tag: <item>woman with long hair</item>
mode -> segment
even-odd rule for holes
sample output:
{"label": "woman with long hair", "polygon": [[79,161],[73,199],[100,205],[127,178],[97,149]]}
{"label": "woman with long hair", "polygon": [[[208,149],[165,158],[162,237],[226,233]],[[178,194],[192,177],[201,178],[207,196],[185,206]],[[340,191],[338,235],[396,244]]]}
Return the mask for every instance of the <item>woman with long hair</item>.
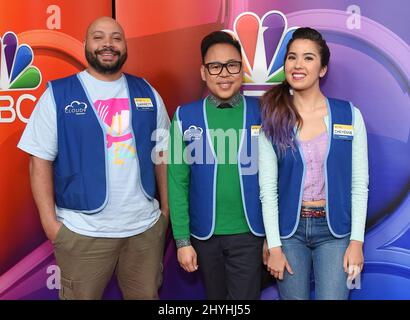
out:
{"label": "woman with long hair", "polygon": [[299,28],[294,33],[287,47],[284,66],[286,80],[266,92],[261,100],[262,112],[262,132],[259,138],[259,170],[260,194],[269,251],[267,269],[277,280],[281,299],[310,299],[312,275],[314,280],[316,299],[347,299],[353,279],[358,277],[363,267],[364,260],[362,247],[364,238],[368,193],[368,162],[366,129],[360,111],[349,102],[325,97],[320,88],[320,79],[324,77],[328,69],[330,50],[319,32],[310,28]]}

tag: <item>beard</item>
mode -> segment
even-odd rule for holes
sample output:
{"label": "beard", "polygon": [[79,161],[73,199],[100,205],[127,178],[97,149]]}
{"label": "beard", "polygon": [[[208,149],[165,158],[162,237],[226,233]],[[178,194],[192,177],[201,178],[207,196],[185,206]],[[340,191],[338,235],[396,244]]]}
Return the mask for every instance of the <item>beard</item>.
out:
{"label": "beard", "polygon": [[[85,48],[85,55],[86,59],[90,66],[94,68],[98,73],[107,74],[112,74],[116,73],[121,70],[123,65],[127,59],[127,50],[122,54],[118,51],[111,48],[106,48],[99,50],[93,52]],[[98,58],[98,54],[101,54],[105,52],[110,52],[118,57],[117,61],[113,64],[108,65],[100,62]]]}

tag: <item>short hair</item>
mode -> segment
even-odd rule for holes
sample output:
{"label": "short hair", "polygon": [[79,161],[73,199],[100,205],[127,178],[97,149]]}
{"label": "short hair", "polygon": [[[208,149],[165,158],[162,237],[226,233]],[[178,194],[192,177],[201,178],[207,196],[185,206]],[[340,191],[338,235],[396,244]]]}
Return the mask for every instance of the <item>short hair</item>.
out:
{"label": "short hair", "polygon": [[239,42],[226,32],[222,31],[214,31],[204,37],[201,43],[201,52],[202,60],[203,64],[205,62],[204,60],[207,52],[210,47],[216,44],[227,44],[231,45],[236,48],[242,58],[241,46]]}

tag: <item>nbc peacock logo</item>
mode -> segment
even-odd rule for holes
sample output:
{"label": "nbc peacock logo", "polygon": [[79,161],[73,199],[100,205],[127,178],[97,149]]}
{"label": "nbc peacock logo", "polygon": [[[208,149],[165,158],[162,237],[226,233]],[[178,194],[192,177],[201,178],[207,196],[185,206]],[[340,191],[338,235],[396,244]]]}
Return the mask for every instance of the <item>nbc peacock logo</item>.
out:
{"label": "nbc peacock logo", "polygon": [[40,86],[42,78],[40,70],[32,64],[34,57],[32,48],[26,44],[19,45],[17,35],[13,32],[9,31],[4,34],[3,38],[0,38],[0,91],[27,90],[32,90],[37,88]]}
{"label": "nbc peacock logo", "polygon": [[240,42],[242,46],[242,50],[244,74],[244,83],[242,88],[245,94],[249,95],[260,96],[273,85],[280,83],[285,79],[283,64],[286,52],[286,47],[293,34],[297,27],[288,28],[286,16],[281,12],[274,10],[266,13],[261,19],[254,12],[245,12],[237,16],[233,25],[233,30],[223,30],[229,33]]}

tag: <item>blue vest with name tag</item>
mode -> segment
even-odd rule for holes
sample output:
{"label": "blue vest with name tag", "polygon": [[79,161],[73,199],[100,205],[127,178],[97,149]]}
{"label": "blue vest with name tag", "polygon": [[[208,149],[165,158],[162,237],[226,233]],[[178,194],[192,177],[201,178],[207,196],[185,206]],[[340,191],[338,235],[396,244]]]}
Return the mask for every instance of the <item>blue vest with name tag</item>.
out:
{"label": "blue vest with name tag", "polygon": [[[324,164],[325,168],[326,210],[328,225],[331,232],[335,237],[339,238],[347,236],[351,231],[351,196],[352,174],[352,135],[343,135],[335,134],[334,125],[352,125],[353,121],[353,107],[349,102],[341,100],[328,98],[328,105],[329,129],[328,136],[328,152]],[[296,230],[298,225],[302,200],[306,167],[302,152],[298,143],[296,150],[288,149],[283,157],[278,157],[279,224],[281,237],[285,239],[291,237]],[[275,144],[273,146],[277,155],[279,154]]]}
{"label": "blue vest with name tag", "polygon": [[[190,227],[191,234],[198,239],[205,240],[211,237],[214,231],[216,210],[216,193],[217,161],[209,135],[205,107],[205,100],[201,100],[178,108],[177,115],[188,151],[187,156],[190,166],[189,205]],[[248,225],[252,233],[257,236],[264,236],[265,233],[262,218],[261,203],[259,197],[258,168],[258,139],[258,132],[252,131],[252,126],[260,126],[261,120],[258,99],[245,96],[244,107],[244,131],[238,153],[238,167],[241,186],[241,193],[244,210]]]}
{"label": "blue vest with name tag", "polygon": [[[102,210],[108,202],[108,162],[106,133],[104,132],[103,125],[78,75],[74,75],[69,77],[49,82],[55,100],[57,119],[58,145],[58,154],[54,162],[54,180],[55,202],[58,207],[72,210],[87,214],[93,214]],[[129,102],[131,115],[132,133],[136,147],[136,158],[139,163],[141,187],[147,198],[153,199],[156,193],[155,166],[151,159],[151,153],[155,146],[155,141],[151,141],[151,135],[157,127],[157,108],[155,96],[153,90],[145,80],[124,73],[128,89]],[[140,107],[136,98],[149,98],[151,102]]]}

